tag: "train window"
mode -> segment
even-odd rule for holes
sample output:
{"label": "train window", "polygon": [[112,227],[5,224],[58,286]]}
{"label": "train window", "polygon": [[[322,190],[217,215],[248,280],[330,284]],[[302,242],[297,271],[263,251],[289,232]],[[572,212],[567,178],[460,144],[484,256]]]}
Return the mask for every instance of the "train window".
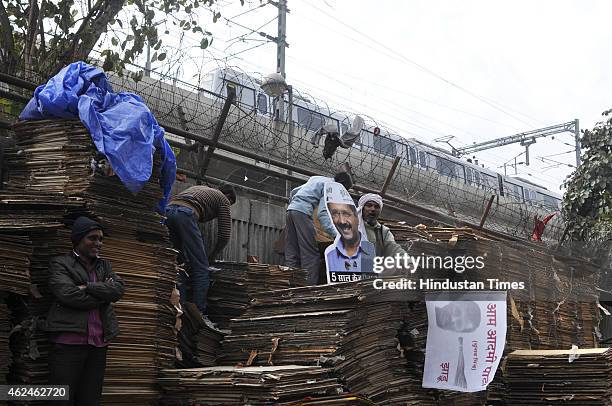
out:
{"label": "train window", "polygon": [[449,160],[445,158],[440,157],[436,156],[436,170],[442,175],[450,177],[456,179],[460,179],[465,180],[464,167],[461,165]]}
{"label": "train window", "polygon": [[339,120],[336,119],[329,116],[327,116],[323,115],[325,124],[334,124],[336,128],[337,128],[339,132],[341,128]]}
{"label": "train window", "polygon": [[517,200],[522,201],[523,199],[523,187],[519,185],[517,185],[511,182],[506,181],[504,182],[505,186],[505,190],[507,195],[512,197]]}
{"label": "train window", "polygon": [[415,148],[409,146],[407,147],[408,149],[409,163],[414,166],[415,166],[418,164],[417,159],[417,154]]}
{"label": "train window", "polygon": [[373,133],[367,130],[363,129],[362,128],[361,135],[361,145],[367,147],[365,148],[372,147],[373,145],[373,137],[374,137]]}
{"label": "train window", "polygon": [[236,104],[245,107],[249,110],[255,110],[255,90],[232,81],[226,80],[224,78],[223,96],[227,96],[227,84],[234,86],[236,90]]}
{"label": "train window", "polygon": [[377,152],[389,156],[396,156],[397,154],[396,145],[395,141],[389,138],[382,136],[374,136],[373,142],[374,150]]}
{"label": "train window", "polygon": [[268,100],[265,94],[261,93],[259,93],[257,97],[257,107],[259,114],[266,115],[268,114]]}
{"label": "train window", "polygon": [[551,208],[556,209],[556,210],[561,209],[562,201],[563,200],[554,197],[550,197],[551,204]]}
{"label": "train window", "polygon": [[472,170],[473,172],[474,179],[476,184],[480,186],[482,185],[480,176],[480,172],[476,171],[477,170]]}
{"label": "train window", "polygon": [[560,204],[561,200],[551,196],[538,192],[540,199],[539,199],[545,207],[556,210],[560,208]]}
{"label": "train window", "polygon": [[[354,148],[356,148],[360,150],[363,148],[365,142],[363,138],[364,137],[363,133],[364,134],[362,130],[360,133],[360,135],[355,141],[352,146]],[[348,127],[346,124],[341,124],[341,126],[343,133],[346,131],[347,131]]]}
{"label": "train window", "polygon": [[466,176],[466,181],[476,187],[484,188],[485,187],[484,183],[484,179],[481,176],[480,172],[473,168],[467,167],[465,168]]}
{"label": "train window", "polygon": [[466,177],[466,182],[477,187],[478,186],[478,182],[476,182],[475,175],[475,170],[469,167],[467,167],[466,169],[465,167]]}
{"label": "train window", "polygon": [[537,202],[537,194],[535,191],[525,188],[524,191],[525,196],[525,200],[532,202]]}
{"label": "train window", "polygon": [[442,175],[451,177],[455,177],[454,169],[453,167],[453,163],[443,158],[437,157],[436,162],[436,170]]}
{"label": "train window", "polygon": [[426,153],[423,151],[419,151],[419,162],[422,168],[428,169],[428,161]]}
{"label": "train window", "polygon": [[298,126],[305,128],[311,131],[316,131],[325,125],[325,116],[319,113],[310,110],[300,106],[296,106],[297,108],[297,114]]}
{"label": "train window", "polygon": [[485,189],[492,190],[497,192],[498,190],[498,181],[497,177],[481,172],[480,171],[481,180],[481,184]]}

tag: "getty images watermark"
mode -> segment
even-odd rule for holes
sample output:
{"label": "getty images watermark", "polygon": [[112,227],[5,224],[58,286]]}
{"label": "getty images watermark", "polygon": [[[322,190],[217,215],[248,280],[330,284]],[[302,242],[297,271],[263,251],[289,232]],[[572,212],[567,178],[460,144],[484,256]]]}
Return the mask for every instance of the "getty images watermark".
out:
{"label": "getty images watermark", "polygon": [[[397,254],[393,257],[374,257],[373,272],[378,275],[386,271],[392,271],[394,275],[410,273],[412,275],[421,270],[426,271],[453,271],[457,274],[462,274],[466,271],[482,271],[485,267],[485,256],[445,256],[427,255],[423,253],[421,255]],[[391,280],[377,278],[373,279],[373,288],[378,289],[421,290],[520,290],[525,289],[525,282],[517,282],[503,281],[496,278],[488,278],[481,280],[452,280],[448,278],[402,278]]]}

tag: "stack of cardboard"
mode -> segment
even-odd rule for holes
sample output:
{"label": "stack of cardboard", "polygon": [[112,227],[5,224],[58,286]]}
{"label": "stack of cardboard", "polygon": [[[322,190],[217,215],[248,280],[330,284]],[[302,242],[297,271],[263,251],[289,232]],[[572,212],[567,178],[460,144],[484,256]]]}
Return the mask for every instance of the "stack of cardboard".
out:
{"label": "stack of cardboard", "polygon": [[207,367],[216,365],[216,359],[219,355],[221,350],[221,340],[229,331],[216,329],[204,322],[196,306],[190,302],[183,305],[182,326],[179,333],[179,346],[181,354],[176,363],[178,368],[184,368]]}
{"label": "stack of cardboard", "polygon": [[612,372],[612,350],[608,348],[595,348],[597,349],[555,350],[521,350],[510,353],[507,357],[507,362],[505,374],[508,387],[506,399],[507,404],[541,405],[560,404],[593,405],[610,405],[612,401],[612,382],[609,377]]}
{"label": "stack of cardboard", "polygon": [[12,322],[15,326],[10,338],[12,353],[12,364],[10,368],[9,382],[36,384],[48,383],[47,359],[49,347],[47,337],[43,329],[44,319],[53,298],[47,288],[49,259],[69,251],[71,246],[69,237],[70,233],[60,221],[68,210],[62,203],[62,197],[52,202],[46,194],[19,194],[3,193],[0,197],[0,211],[4,214],[0,222],[0,239],[14,241],[12,256],[15,269],[26,269],[28,291],[15,289],[18,278],[7,281],[2,289],[14,293],[10,300]]}
{"label": "stack of cardboard", "polygon": [[9,366],[11,362],[11,354],[9,346],[9,334],[11,329],[10,312],[8,307],[5,302],[5,295],[0,292],[0,385],[6,384],[6,377],[9,371]]}
{"label": "stack of cardboard", "polygon": [[316,366],[284,366],[250,367],[243,368],[218,366],[208,368],[163,370],[160,382],[166,393],[165,404],[182,405],[192,401],[213,405],[262,405],[267,404],[283,405],[298,399],[337,394],[342,392],[342,387],[327,369]]}
{"label": "stack of cardboard", "polygon": [[5,291],[27,296],[30,290],[30,276],[29,272],[30,264],[29,259],[32,255],[32,246],[31,242],[27,236],[9,235],[4,235],[0,234],[0,265],[0,291]]}
{"label": "stack of cardboard", "polygon": [[334,372],[350,392],[359,393],[380,404],[433,404],[433,399],[408,370],[398,346],[397,334],[402,322],[401,302],[403,298],[401,293],[375,290],[370,282],[317,286],[273,291],[255,295],[253,303],[243,317],[232,320],[231,327],[232,333],[226,337],[223,343],[222,362],[227,364],[260,365],[282,365],[297,364],[308,365],[323,364],[333,367]]}
{"label": "stack of cardboard", "polygon": [[[48,120],[36,122],[23,122],[15,126],[15,139],[18,152],[10,156],[8,188],[14,198],[4,199],[17,210],[19,205],[27,206],[32,229],[25,227],[25,219],[18,227],[32,240],[35,254],[41,260],[33,262],[30,269],[31,279],[42,299],[36,309],[32,308],[33,295],[25,301],[26,325],[23,330],[35,338],[39,349],[46,348],[44,336],[40,337],[36,325],[41,323],[51,298],[46,289],[48,259],[52,256],[70,252],[69,229],[61,223],[69,224],[80,215],[86,215],[99,221],[106,229],[102,256],[111,261],[114,271],[125,280],[126,294],[115,306],[121,333],[109,346],[103,398],[104,404],[129,404],[150,402],[160,396],[156,381],[160,370],[171,366],[175,358],[177,342],[174,328],[176,311],[169,301],[176,277],[175,251],[171,249],[166,230],[154,209],[162,195],[159,184],[160,164],[156,159],[150,180],[138,194],[131,194],[113,173],[104,158],[97,153],[88,133],[78,121],[66,120]],[[46,362],[41,356],[32,373],[44,382]],[[32,353],[31,341],[23,340],[17,354]],[[47,218],[43,201],[61,210]],[[51,228],[55,233],[40,238],[34,231],[46,227]],[[6,221],[12,225],[23,212],[13,210]],[[45,243],[46,251],[39,253],[35,245],[40,241]],[[42,200],[30,195],[35,190],[46,197]],[[62,231],[55,230],[58,223]],[[38,323],[31,318],[38,317]]]}
{"label": "stack of cardboard", "polygon": [[[468,270],[459,274],[451,270],[430,269],[417,271],[419,277],[477,281],[485,281],[485,288],[492,290],[508,290],[508,349],[544,349],[567,348],[573,344],[583,347],[596,347],[596,328],[598,321],[597,292],[598,268],[592,262],[566,256],[559,256],[533,246],[514,243],[502,243],[484,240],[459,240],[451,244],[447,241],[434,243],[430,242],[414,241],[411,247],[415,255],[454,257],[470,255],[483,258],[484,268]],[[503,288],[501,283],[507,283],[509,287]]]}
{"label": "stack of cardboard", "polygon": [[[448,270],[436,269],[419,270],[413,277],[479,281],[494,279],[500,282],[521,282],[525,288],[508,289],[506,352],[521,349],[546,349],[569,348],[573,344],[582,347],[597,347],[598,308],[596,304],[598,269],[591,261],[575,256],[562,256],[533,243],[503,242],[495,241],[482,232],[472,233],[464,229],[455,232],[450,229],[427,229],[433,238],[414,238],[409,236],[402,242],[410,242],[410,254],[417,256],[436,256],[456,258],[462,256],[483,257],[484,269],[466,271],[460,274]],[[404,319],[404,325],[400,337],[405,354],[414,372],[420,376],[423,364],[427,333],[427,315],[424,303],[411,303]],[[489,403],[500,403],[507,393],[502,372],[500,368],[487,392]],[[465,399],[465,395],[453,395],[453,403],[460,399]],[[445,397],[446,401],[451,402],[450,395],[439,395]],[[474,400],[474,404],[483,404]]]}
{"label": "stack of cardboard", "polygon": [[306,274],[305,270],[273,265],[250,263],[218,262],[213,265],[219,269],[211,274],[211,284],[208,296],[208,310],[210,318],[222,328],[228,328],[230,319],[240,317],[245,311],[251,299],[255,294],[271,290],[284,289],[294,287],[306,286]]}
{"label": "stack of cardboard", "polygon": [[450,391],[439,391],[437,398],[437,404],[441,406],[467,406],[486,405],[487,399],[487,392],[485,391],[469,393],[465,393]]}
{"label": "stack of cardboard", "polygon": [[435,242],[440,241],[459,240],[497,240],[500,238],[482,231],[467,227],[428,227],[422,224],[415,226],[408,225],[403,222],[389,221],[383,221],[383,224],[387,226],[394,235],[396,241],[404,241],[425,240]]}
{"label": "stack of cardboard", "polygon": [[344,393],[338,395],[330,396],[326,396],[313,398],[309,396],[303,399],[302,399],[284,404],[287,406],[327,406],[331,405],[336,406],[370,406],[375,404],[368,399],[362,396],[349,393]]}

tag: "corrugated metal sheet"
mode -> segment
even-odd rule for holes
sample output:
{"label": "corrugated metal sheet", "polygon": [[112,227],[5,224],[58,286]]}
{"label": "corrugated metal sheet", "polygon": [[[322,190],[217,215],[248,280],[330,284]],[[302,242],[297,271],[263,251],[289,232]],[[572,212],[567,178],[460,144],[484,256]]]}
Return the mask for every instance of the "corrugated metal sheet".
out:
{"label": "corrugated metal sheet", "polygon": [[[266,202],[239,197],[238,201],[232,207],[232,234],[231,241],[222,253],[221,259],[239,262],[245,262],[248,256],[258,256],[260,263],[275,264],[282,264],[283,258],[274,252],[274,243],[278,240],[285,223],[285,207]],[[201,228],[209,250],[212,248],[212,244],[216,241],[216,219]]]}

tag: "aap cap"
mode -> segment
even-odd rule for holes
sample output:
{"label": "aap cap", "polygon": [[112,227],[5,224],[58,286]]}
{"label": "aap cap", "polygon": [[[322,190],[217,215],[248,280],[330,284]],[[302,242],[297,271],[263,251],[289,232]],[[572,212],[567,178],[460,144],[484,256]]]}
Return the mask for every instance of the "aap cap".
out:
{"label": "aap cap", "polygon": [[348,191],[347,191],[343,185],[337,182],[330,182],[325,185],[325,199],[326,203],[333,203],[348,204],[354,206],[354,202]]}
{"label": "aap cap", "polygon": [[71,241],[75,246],[90,232],[98,229],[104,231],[104,228],[100,224],[93,220],[87,217],[81,216],[76,219],[72,226]]}

